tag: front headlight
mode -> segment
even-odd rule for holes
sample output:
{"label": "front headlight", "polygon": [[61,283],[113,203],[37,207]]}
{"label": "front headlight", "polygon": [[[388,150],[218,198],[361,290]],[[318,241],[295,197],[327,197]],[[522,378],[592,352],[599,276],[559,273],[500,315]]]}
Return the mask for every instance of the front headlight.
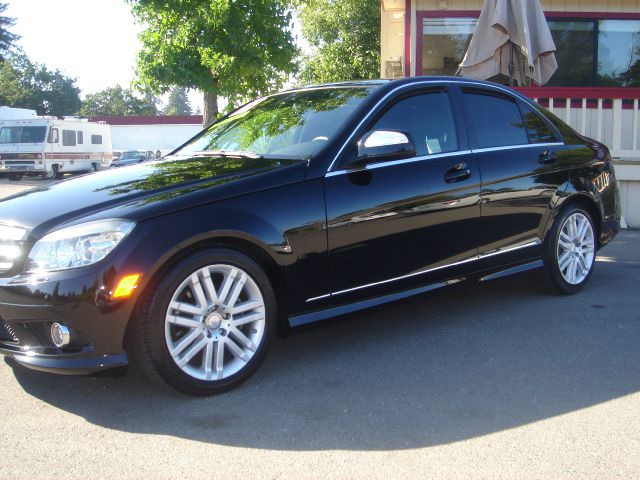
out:
{"label": "front headlight", "polygon": [[109,219],[90,222],[61,229],[53,232],[45,236],[34,245],[28,257],[26,271],[31,272],[61,270],[79,267],[95,263],[110,253],[135,226],[135,222],[122,219]]}

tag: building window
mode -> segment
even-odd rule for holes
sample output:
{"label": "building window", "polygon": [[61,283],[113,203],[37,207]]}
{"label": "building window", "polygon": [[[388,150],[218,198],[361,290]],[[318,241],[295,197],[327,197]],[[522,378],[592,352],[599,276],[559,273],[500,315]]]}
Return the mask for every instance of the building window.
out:
{"label": "building window", "polygon": [[[640,20],[578,19],[549,17],[548,24],[557,49],[556,54],[558,69],[548,83],[549,86],[607,86],[611,87],[640,86]],[[422,23],[422,37],[419,41],[418,49],[422,51],[420,59],[423,70],[417,74],[428,75],[455,75],[467,49],[477,24],[477,18],[436,18],[424,17]],[[491,79],[503,83],[506,79],[502,75]]]}
{"label": "building window", "polygon": [[422,75],[455,75],[467,49],[477,24],[477,18],[423,18],[422,54]]}
{"label": "building window", "polygon": [[76,146],[76,131],[72,130],[64,130],[63,128],[62,133],[62,142],[63,146]]}
{"label": "building window", "polygon": [[102,135],[91,135],[91,143],[95,145],[96,144],[102,144]]}

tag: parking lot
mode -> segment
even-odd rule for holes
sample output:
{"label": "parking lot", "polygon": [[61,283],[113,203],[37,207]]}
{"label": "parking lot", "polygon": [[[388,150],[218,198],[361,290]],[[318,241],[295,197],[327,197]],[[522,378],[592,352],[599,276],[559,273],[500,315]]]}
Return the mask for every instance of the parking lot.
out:
{"label": "parking lot", "polygon": [[[467,283],[350,316],[275,341],[262,369],[243,386],[223,395],[206,398],[189,397],[153,386],[135,370],[85,377],[57,376],[26,370],[9,361],[0,361],[0,422],[1,448],[0,478],[258,478],[262,479],[349,478],[561,478],[582,479],[636,478],[640,477],[640,231],[624,231],[600,253],[590,284],[578,295],[561,297],[544,292],[537,271],[486,284]],[[37,179],[16,182],[0,180],[0,197],[49,181]]]}

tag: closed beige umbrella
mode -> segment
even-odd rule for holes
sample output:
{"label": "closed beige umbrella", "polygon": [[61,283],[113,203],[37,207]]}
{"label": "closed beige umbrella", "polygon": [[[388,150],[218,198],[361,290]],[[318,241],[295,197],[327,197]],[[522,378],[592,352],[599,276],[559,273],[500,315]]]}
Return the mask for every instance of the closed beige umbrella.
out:
{"label": "closed beige umbrella", "polygon": [[514,78],[520,85],[525,85],[527,76],[542,86],[549,80],[557,68],[554,43],[542,9],[538,0],[485,0],[476,29],[473,35],[468,49],[458,71],[462,76],[479,79],[486,79],[501,73],[510,76],[510,84]]}

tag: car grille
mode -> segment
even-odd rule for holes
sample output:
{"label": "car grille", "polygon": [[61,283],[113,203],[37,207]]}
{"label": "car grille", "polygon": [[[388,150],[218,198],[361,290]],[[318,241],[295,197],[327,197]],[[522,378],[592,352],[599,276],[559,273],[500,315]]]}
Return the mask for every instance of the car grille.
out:
{"label": "car grille", "polygon": [[51,328],[52,322],[32,322],[24,324],[24,325],[29,331],[33,336],[38,343],[42,346],[54,346],[53,342],[51,338]]}
{"label": "car grille", "polygon": [[12,328],[0,317],[0,341],[18,342],[18,340],[14,333]]}

